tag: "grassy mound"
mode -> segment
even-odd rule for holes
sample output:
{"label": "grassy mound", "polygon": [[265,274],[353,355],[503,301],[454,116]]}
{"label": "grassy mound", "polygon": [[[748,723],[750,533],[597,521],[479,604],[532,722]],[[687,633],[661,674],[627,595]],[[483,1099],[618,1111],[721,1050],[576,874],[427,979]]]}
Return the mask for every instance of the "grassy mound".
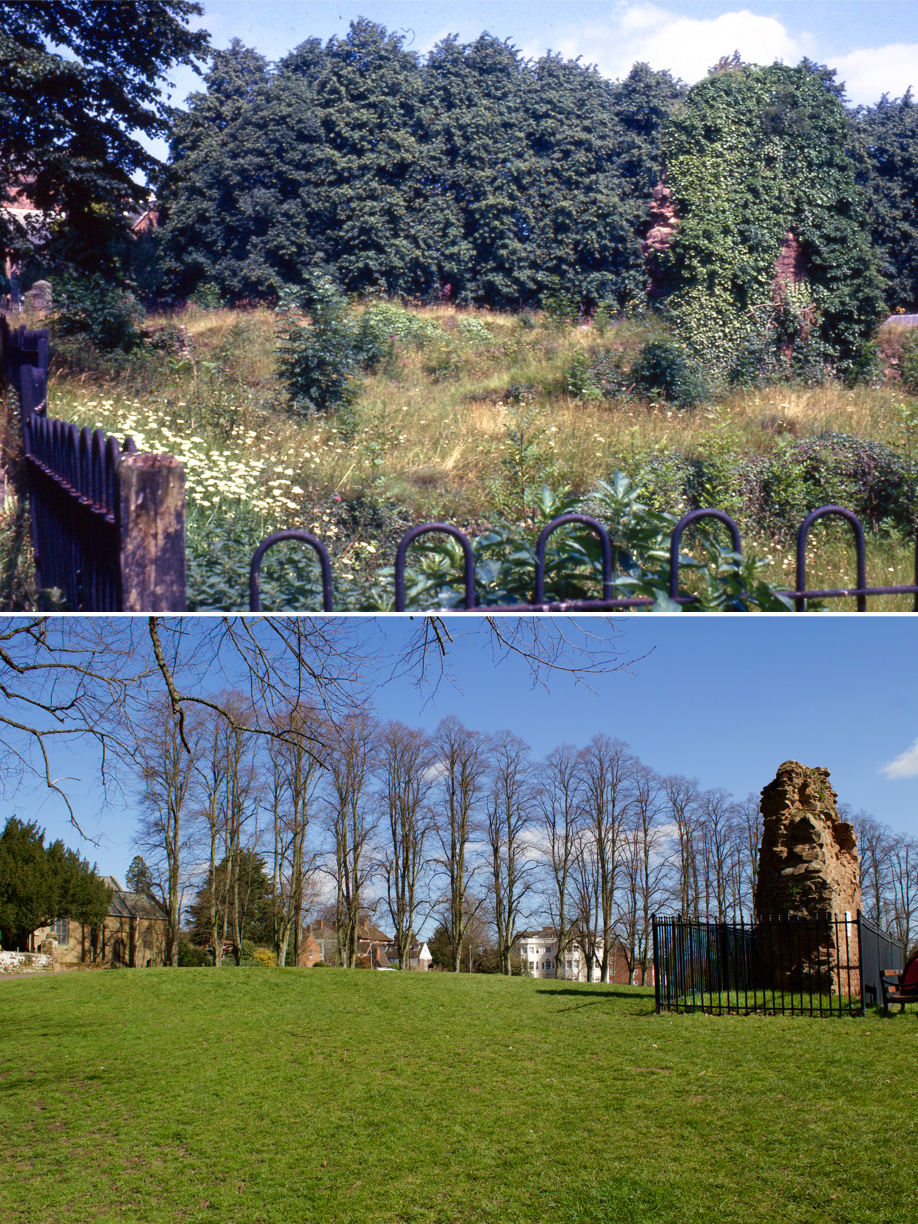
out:
{"label": "grassy mound", "polygon": [[220,1220],[221,1224],[524,1224],[679,1224],[683,1221],[886,1224],[915,1217],[914,1015],[827,1020],[654,1015],[651,991],[636,988],[476,976],[255,969],[187,969],[61,974],[3,985],[0,1071],[5,1099],[0,1162],[0,1217],[9,1224],[170,1223]]}

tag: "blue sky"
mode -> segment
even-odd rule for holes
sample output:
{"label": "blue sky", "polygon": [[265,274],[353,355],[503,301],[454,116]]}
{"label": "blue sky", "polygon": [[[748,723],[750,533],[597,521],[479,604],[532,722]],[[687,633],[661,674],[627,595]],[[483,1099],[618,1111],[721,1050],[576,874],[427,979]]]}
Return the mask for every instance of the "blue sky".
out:
{"label": "blue sky", "polygon": [[[406,44],[423,54],[449,32],[471,40],[484,30],[511,41],[529,56],[538,56],[550,49],[597,64],[604,74],[614,78],[626,73],[635,59],[646,59],[657,69],[669,69],[689,82],[699,79],[716,59],[737,49],[749,62],[798,61],[803,55],[838,68],[854,102],[872,103],[885,91],[898,95],[918,79],[918,9],[913,0],[810,0],[728,3],[722,0],[589,2],[534,0],[463,0],[457,4],[430,0],[341,0],[203,0],[204,16],[194,23],[211,31],[215,47],[224,47],[236,36],[274,60],[308,37],[326,38],[345,34],[351,21],[362,15],[406,36]],[[180,98],[194,78],[182,75],[176,94]]]}
{"label": "blue sky", "polygon": [[[611,80],[624,76],[638,59],[692,83],[702,77],[716,60],[737,50],[748,63],[797,62],[804,56],[838,69],[853,104],[872,104],[883,94],[900,97],[912,84],[918,89],[918,4],[913,0],[782,0],[771,2],[726,3],[721,0],[677,0],[655,3],[644,0],[566,0],[468,0],[446,3],[436,0],[256,0],[203,0],[204,15],[191,24],[210,30],[214,47],[223,48],[236,36],[274,61],[307,38],[342,36],[359,15],[404,34],[406,45],[423,54],[450,32],[470,41],[484,30],[519,47],[527,56],[538,57],[551,50],[594,64]],[[189,68],[173,72],[172,102],[178,106],[201,82]],[[164,160],[168,148],[163,141],[143,142]]]}
{"label": "blue sky", "polygon": [[[581,746],[599,731],[624,739],[643,760],[658,771],[698,777],[704,787],[721,786],[740,798],[763,787],[786,758],[827,767],[841,799],[870,812],[895,829],[918,836],[918,752],[887,776],[882,768],[912,750],[918,739],[918,653],[915,648],[916,621],[909,615],[639,616],[616,621],[623,658],[635,660],[628,669],[595,679],[591,690],[562,675],[550,679],[548,691],[532,685],[527,669],[516,658],[497,664],[481,633],[457,643],[451,658],[457,682],[423,696],[404,679],[379,686],[374,696],[377,710],[414,725],[431,728],[447,713],[456,713],[468,726],[491,731],[508,728],[522,736],[539,756],[564,740]],[[97,848],[78,841],[59,803],[36,790],[24,790],[3,812],[38,819],[53,836],[60,836],[119,879],[133,856],[133,806],[103,810],[91,783],[95,766],[93,754],[80,753],[61,763],[60,771],[80,778],[72,784],[81,821],[102,842]],[[403,621],[381,617],[377,623],[387,649],[396,652],[411,628]],[[457,636],[481,622],[453,616],[448,622]]]}

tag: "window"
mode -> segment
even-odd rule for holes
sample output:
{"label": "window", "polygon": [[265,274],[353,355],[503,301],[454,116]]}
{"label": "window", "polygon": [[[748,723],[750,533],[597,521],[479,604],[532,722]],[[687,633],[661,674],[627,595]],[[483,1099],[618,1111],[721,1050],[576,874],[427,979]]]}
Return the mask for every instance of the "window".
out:
{"label": "window", "polygon": [[67,945],[69,941],[69,919],[65,917],[56,919],[51,925],[50,929],[50,933],[57,941],[61,945]]}

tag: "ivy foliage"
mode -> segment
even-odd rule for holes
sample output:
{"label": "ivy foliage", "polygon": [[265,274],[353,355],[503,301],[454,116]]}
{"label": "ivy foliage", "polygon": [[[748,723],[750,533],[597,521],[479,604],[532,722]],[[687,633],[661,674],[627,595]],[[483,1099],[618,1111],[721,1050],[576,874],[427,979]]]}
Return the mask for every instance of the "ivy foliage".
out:
{"label": "ivy foliage", "polygon": [[[805,61],[795,68],[777,64],[764,68],[731,63],[694,86],[669,121],[662,138],[666,183],[672,189],[680,226],[661,262],[668,284],[667,307],[678,336],[723,379],[747,377],[749,368],[792,352],[790,365],[809,375],[828,366],[849,377],[858,373],[867,362],[869,337],[883,309],[881,283],[869,241],[863,190],[857,185],[852,124],[829,73]],[[799,242],[806,278],[776,301],[773,285],[776,260],[788,233]]]}

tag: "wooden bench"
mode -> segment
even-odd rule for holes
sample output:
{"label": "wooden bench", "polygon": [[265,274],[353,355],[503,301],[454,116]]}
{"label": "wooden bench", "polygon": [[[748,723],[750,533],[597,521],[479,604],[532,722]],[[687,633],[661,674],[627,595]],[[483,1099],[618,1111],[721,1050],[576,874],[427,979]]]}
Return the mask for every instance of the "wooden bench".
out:
{"label": "wooden bench", "polygon": [[905,971],[880,970],[880,981],[883,998],[884,1013],[889,1015],[889,1004],[899,1002],[901,1014],[906,1003],[918,1003],[918,985],[902,986],[902,979]]}

